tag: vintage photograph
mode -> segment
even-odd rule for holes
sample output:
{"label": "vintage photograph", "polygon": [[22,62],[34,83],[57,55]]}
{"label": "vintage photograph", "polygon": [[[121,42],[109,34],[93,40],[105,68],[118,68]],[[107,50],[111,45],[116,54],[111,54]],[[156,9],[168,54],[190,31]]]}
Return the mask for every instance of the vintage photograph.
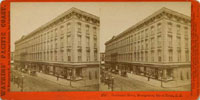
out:
{"label": "vintage photograph", "polygon": [[101,49],[100,58],[101,67],[100,74],[101,74],[100,81],[100,91],[191,91],[191,2],[132,2],[130,3],[111,3],[109,4],[101,10],[101,32],[100,30],[101,35],[100,40],[101,44],[100,49]]}
{"label": "vintage photograph", "polygon": [[103,2],[69,2],[23,3],[13,3],[11,5],[11,68],[11,91],[190,91],[191,89],[191,2]]}
{"label": "vintage photograph", "polygon": [[99,38],[100,40],[99,33],[100,26],[99,9],[96,3],[75,3],[58,3],[54,2],[40,3],[15,3],[11,3],[11,69],[11,91],[99,91],[99,66],[100,60],[99,51]]}

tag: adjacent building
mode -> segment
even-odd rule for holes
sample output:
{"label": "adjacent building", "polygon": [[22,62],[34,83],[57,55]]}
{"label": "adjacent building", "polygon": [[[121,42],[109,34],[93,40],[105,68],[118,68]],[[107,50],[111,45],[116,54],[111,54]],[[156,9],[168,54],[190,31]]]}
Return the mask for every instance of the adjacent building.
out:
{"label": "adjacent building", "polygon": [[10,62],[12,66],[14,62],[14,52],[12,52],[10,54],[10,58],[11,62]]}
{"label": "adjacent building", "polygon": [[105,43],[106,47],[105,53],[106,61],[106,68],[109,70],[116,71],[120,74],[126,73],[129,77],[132,74],[147,77],[165,82],[175,81],[180,83],[182,82],[186,82],[190,83],[191,75],[191,70],[190,72],[191,66],[191,18],[185,15],[172,10],[166,8],[162,8],[156,12],[139,22],[127,29],[123,32],[116,36],[113,36],[110,40]]}
{"label": "adjacent building", "polygon": [[103,65],[105,64],[105,54],[106,53],[102,52],[100,54],[100,64]]}
{"label": "adjacent building", "polygon": [[99,52],[99,30],[100,22],[99,17],[86,12],[80,10],[76,8],[72,8],[67,11],[45,24],[35,30],[27,35],[23,36],[19,40],[15,42],[15,66],[21,69],[29,69],[44,73],[62,77],[69,80],[87,80],[88,85],[93,84],[98,84],[99,76],[99,63],[100,59]]}

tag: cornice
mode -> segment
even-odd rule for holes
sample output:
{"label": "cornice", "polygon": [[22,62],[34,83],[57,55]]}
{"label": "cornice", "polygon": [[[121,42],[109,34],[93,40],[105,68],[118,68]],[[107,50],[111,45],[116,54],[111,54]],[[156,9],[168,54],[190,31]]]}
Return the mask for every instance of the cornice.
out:
{"label": "cornice", "polygon": [[86,12],[76,8],[72,7],[72,8],[58,16],[52,20],[41,26],[33,31],[27,35],[26,36],[22,36],[20,39],[15,42],[15,44],[20,42],[24,40],[33,35],[37,35],[36,34],[46,30],[47,29],[49,29],[59,24],[60,23],[64,22],[69,19],[72,18],[77,18],[81,20],[88,21],[91,23],[98,24],[98,26],[100,22],[100,18],[97,16]]}
{"label": "cornice", "polygon": [[107,45],[107,44],[112,42],[112,41],[116,40],[121,37],[122,37],[127,34],[131,32],[134,32],[142,28],[143,27],[147,26],[151,23],[157,20],[161,20],[159,19],[164,18],[172,20],[176,20],[183,21],[185,23],[191,23],[191,17],[185,15],[175,11],[171,10],[167,8],[164,7],[162,8],[151,15],[147,17],[141,21],[132,26],[116,36],[115,36],[111,39],[106,42],[105,45]]}

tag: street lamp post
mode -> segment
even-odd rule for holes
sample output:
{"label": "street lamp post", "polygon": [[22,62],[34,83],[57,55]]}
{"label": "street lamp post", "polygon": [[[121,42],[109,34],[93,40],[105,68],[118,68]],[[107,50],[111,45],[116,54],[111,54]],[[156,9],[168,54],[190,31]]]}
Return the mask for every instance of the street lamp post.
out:
{"label": "street lamp post", "polygon": [[162,83],[163,77],[163,69],[161,72],[161,87],[163,87],[163,81]]}
{"label": "street lamp post", "polygon": [[72,69],[69,70],[70,78],[70,86],[72,86],[71,82],[72,80],[71,81],[72,77]]}
{"label": "street lamp post", "polygon": [[112,79],[112,91],[114,91],[114,77],[110,78]]}
{"label": "street lamp post", "polygon": [[23,91],[23,81],[24,75],[22,75],[22,82],[21,91]]}
{"label": "street lamp post", "polygon": [[112,81],[111,76],[108,72],[107,75],[106,79],[107,77],[106,82],[108,86],[108,89],[110,89],[112,84]]}

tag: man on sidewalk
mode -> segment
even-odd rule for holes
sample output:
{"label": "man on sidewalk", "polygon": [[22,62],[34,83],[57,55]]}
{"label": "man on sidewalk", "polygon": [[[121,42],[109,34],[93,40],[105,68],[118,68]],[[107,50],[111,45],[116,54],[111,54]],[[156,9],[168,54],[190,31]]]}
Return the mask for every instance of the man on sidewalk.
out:
{"label": "man on sidewalk", "polygon": [[59,79],[59,74],[57,74],[57,82]]}

